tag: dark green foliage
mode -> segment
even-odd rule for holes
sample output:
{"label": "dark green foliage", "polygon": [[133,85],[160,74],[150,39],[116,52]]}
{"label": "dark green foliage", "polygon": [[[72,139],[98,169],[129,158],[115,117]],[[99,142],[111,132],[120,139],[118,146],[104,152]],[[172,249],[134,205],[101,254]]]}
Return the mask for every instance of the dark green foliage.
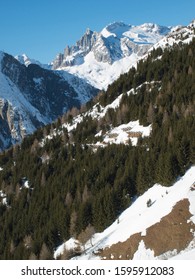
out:
{"label": "dark green foliage", "polygon": [[[72,133],[61,127],[61,120],[37,131],[32,135],[26,138],[20,146],[15,146],[0,155],[0,165],[3,169],[0,173],[0,189],[6,196],[8,206],[3,205],[0,198],[0,259],[26,259],[34,257],[50,259],[55,248],[73,235],[77,236],[87,228],[90,223],[98,231],[103,230],[114,221],[123,210],[129,206],[133,198],[143,193],[156,182],[166,185],[172,184],[176,178],[184,173],[195,161],[195,40],[191,44],[163,51],[159,49],[155,50],[146,61],[140,61],[136,70],[132,68],[129,73],[122,75],[105,93],[98,95],[99,106],[105,106],[110,103],[118,96],[123,93],[120,105],[116,110],[109,109],[104,118],[99,121],[88,116],[77,127]],[[94,135],[100,130],[107,131],[110,127],[138,119],[142,125],[152,124],[152,132],[149,138],[139,139],[137,147],[130,145],[109,145],[104,148],[99,147],[95,152],[92,144],[98,140]],[[61,133],[41,146],[38,142],[57,128]],[[86,105],[86,109],[91,109],[95,101],[93,100]],[[29,189],[25,187],[25,180],[28,180]],[[134,94],[126,94],[130,90],[134,90]],[[73,118],[70,114],[66,118]]]}

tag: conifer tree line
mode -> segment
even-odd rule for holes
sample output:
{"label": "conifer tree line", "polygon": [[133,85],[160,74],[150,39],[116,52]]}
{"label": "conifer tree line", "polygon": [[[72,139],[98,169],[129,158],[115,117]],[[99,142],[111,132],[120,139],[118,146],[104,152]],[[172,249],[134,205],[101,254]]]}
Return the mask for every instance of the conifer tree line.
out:
{"label": "conifer tree line", "polygon": [[[1,192],[0,201],[0,259],[52,259],[54,250],[66,240],[72,237],[79,238],[85,243],[86,236],[90,237],[89,232],[98,232],[103,230],[108,226],[129,206],[135,198],[143,193],[155,183],[169,186],[191,166],[195,163],[195,39],[190,44],[174,46],[170,49],[163,50],[159,48],[153,51],[146,60],[139,62],[137,69],[133,68],[112,84],[106,92],[102,92],[79,110],[75,108],[68,112],[54,123],[36,131],[33,135],[26,137],[22,143],[14,146],[0,155],[0,188]],[[105,132],[112,127],[138,119],[142,125],[152,125],[152,131],[150,137],[140,138],[136,147],[132,146],[130,140],[128,145],[119,145],[111,144],[106,147],[100,147],[94,150],[92,144],[100,140],[94,135],[101,130]],[[102,119],[98,120],[87,115],[70,134],[62,124],[68,121],[72,122],[77,114],[83,114],[95,106],[106,106],[123,93],[120,105],[117,109],[110,109]],[[54,138],[45,140],[44,144],[40,145],[49,133],[51,136],[54,130],[60,131]],[[134,90],[134,94],[129,94],[129,90]],[[5,196],[7,204],[2,203]]]}

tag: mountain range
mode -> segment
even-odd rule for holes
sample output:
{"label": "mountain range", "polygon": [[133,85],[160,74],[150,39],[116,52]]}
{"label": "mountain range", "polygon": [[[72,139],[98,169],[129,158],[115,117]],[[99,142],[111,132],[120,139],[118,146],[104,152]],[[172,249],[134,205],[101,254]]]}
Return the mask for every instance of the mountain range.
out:
{"label": "mountain range", "polygon": [[161,26],[149,23],[138,26],[127,25],[121,22],[116,22],[107,26],[100,32],[94,32],[89,29],[75,45],[70,47],[66,47],[63,54],[58,54],[55,60],[47,65],[44,65],[34,59],[29,58],[25,55],[19,55],[14,58],[7,54],[1,52],[0,91],[1,124],[0,143],[0,149],[3,150],[20,141],[27,135],[31,133],[41,126],[50,123],[65,112],[73,107],[79,107],[91,99],[100,90],[105,89],[123,73],[127,72],[132,66],[136,66],[137,61],[147,54],[156,43],[170,45],[174,42],[179,42],[179,36],[185,36],[185,31],[189,34],[190,26],[173,28]]}
{"label": "mountain range", "polygon": [[70,47],[68,46],[64,49],[64,53],[59,53],[52,64],[52,69],[62,69],[85,79],[95,87],[101,89],[105,89],[123,73],[127,72],[131,66],[136,65],[136,62],[156,43],[170,32],[171,28],[150,23],[137,26],[128,25],[121,22],[116,22],[107,26],[100,32],[93,32],[89,28],[79,41],[77,41],[75,45]]}
{"label": "mountain range", "polygon": [[[154,24],[147,24],[137,27],[116,23],[109,25],[99,33],[88,30],[76,46],[65,48],[66,52],[61,55],[61,62],[55,60],[52,64],[45,66],[23,55],[16,58],[4,53],[0,53],[1,68],[0,75],[1,95],[0,112],[1,136],[1,149],[11,147],[0,155],[0,259],[161,259],[194,257],[195,215],[194,197],[195,181],[194,171],[195,159],[195,101],[194,97],[195,71],[195,20],[186,27],[178,26],[173,28],[161,27]],[[117,71],[115,78],[111,75],[115,64]],[[105,75],[108,80],[104,83],[100,78]]]}

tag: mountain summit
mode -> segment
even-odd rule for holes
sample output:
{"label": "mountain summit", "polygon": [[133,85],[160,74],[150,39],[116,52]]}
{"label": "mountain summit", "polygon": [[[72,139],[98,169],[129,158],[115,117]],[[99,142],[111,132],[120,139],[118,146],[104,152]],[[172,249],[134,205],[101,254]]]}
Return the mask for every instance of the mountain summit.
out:
{"label": "mountain summit", "polygon": [[86,79],[94,86],[100,89],[104,89],[117,78],[120,74],[128,71],[130,67],[134,65],[140,57],[141,57],[150,49],[152,45],[156,43],[171,31],[171,28],[151,23],[146,23],[139,26],[128,25],[122,22],[114,22],[103,28],[101,32],[94,32],[89,29],[87,29],[85,33],[75,45],[70,47],[68,46],[64,49],[64,53],[59,53],[53,63],[53,69],[62,69]]}

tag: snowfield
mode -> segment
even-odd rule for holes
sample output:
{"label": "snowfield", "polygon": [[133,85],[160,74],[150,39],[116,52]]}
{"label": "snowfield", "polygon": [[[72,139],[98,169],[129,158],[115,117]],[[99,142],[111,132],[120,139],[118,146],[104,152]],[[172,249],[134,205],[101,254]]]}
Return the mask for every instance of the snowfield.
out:
{"label": "snowfield", "polygon": [[[145,58],[154,49],[160,47],[163,49],[170,47],[181,42],[187,44],[194,38],[194,33],[193,29],[195,25],[195,21],[191,21],[193,22],[187,26],[166,27],[157,25],[152,23],[147,23],[137,26],[128,25],[121,22],[112,23],[102,29],[101,33],[94,32],[96,42],[92,48],[91,51],[86,54],[83,53],[83,46],[81,48],[71,55],[65,58],[65,61],[74,61],[75,57],[78,57],[71,66],[62,65],[56,69],[65,71],[84,79],[93,86],[101,90],[106,90],[108,86],[114,82],[120,75],[128,72],[131,67],[136,67],[139,60]],[[101,61],[97,60],[97,52],[102,55],[106,53],[110,54],[112,61]]]}
{"label": "snowfield", "polygon": [[128,25],[122,22],[115,22],[108,25],[99,32],[93,32],[88,29],[87,30],[84,36],[89,40],[90,32],[93,34],[93,38],[87,46],[83,46],[82,41],[78,41],[75,50],[69,55],[64,57],[62,64],[58,66],[57,70],[63,70],[82,78],[95,87],[99,89],[107,89],[108,85],[113,83],[121,74],[128,72],[131,67],[136,65],[138,60],[145,54],[151,46],[159,41],[171,31],[171,28],[157,25],[158,24],[148,23],[138,26]]}
{"label": "snowfield", "polygon": [[[195,166],[192,166],[183,177],[179,178],[177,182],[173,186],[167,187],[157,184],[156,184],[136,200],[129,208],[124,211],[114,223],[102,232],[94,234],[92,239],[93,243],[92,247],[89,241],[88,243],[87,241],[85,254],[75,258],[81,260],[94,259],[98,259],[100,258],[93,253],[103,248],[108,247],[119,242],[124,242],[133,234],[141,232],[142,237],[146,234],[147,228],[157,223],[165,216],[171,212],[176,203],[187,198],[190,204],[189,210],[192,215],[190,219],[195,225],[195,191],[191,191],[191,187],[195,181]],[[178,254],[176,250],[172,252],[167,252],[167,259],[190,259],[195,259],[195,241],[192,241],[186,249]],[[141,241],[137,251],[134,255],[134,260],[162,259],[161,256],[157,257],[154,257],[154,253],[151,249],[146,249],[143,241]],[[78,242],[72,238],[70,240],[58,247],[54,254],[55,259],[63,252],[64,246],[67,249],[74,248]],[[147,207],[147,202],[150,199],[152,203],[151,207]],[[165,253],[163,257],[164,259],[166,254]]]}
{"label": "snowfield", "polygon": [[139,121],[132,121],[126,124],[123,124],[119,126],[112,129],[109,132],[108,131],[104,137],[103,142],[106,144],[110,143],[111,144],[128,144],[130,139],[133,146],[136,146],[138,141],[138,138],[141,137],[149,137],[152,129],[152,126],[150,125],[146,127],[143,126],[139,124]]}
{"label": "snowfield", "polygon": [[94,55],[91,51],[84,59],[84,63],[79,65],[63,67],[60,67],[59,70],[63,70],[79,77],[86,80],[88,83],[97,88],[101,90],[102,89],[106,90],[108,86],[109,85],[113,83],[120,75],[128,72],[130,68],[137,65],[138,57],[137,55],[133,53],[129,57],[125,57],[120,60],[116,61],[111,65],[109,63],[99,62],[95,59]]}

